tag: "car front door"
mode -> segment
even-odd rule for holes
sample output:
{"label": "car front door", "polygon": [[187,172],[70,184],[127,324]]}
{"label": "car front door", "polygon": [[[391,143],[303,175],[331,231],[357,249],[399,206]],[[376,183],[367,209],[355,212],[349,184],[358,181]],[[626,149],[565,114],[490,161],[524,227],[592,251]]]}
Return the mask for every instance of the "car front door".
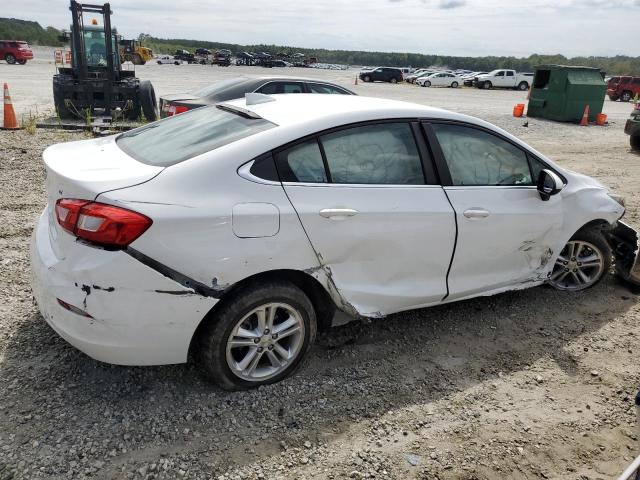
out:
{"label": "car front door", "polygon": [[535,185],[539,170],[547,167],[518,146],[490,131],[463,124],[434,122],[425,125],[445,191],[456,213],[458,232],[457,242],[448,282],[450,300],[514,288],[544,280],[551,269],[552,247],[562,241],[563,232],[562,228],[563,220],[560,195],[543,202]]}
{"label": "car front door", "polygon": [[437,183],[427,149],[418,124],[404,121],[363,124],[336,130],[301,142],[274,153],[284,188],[298,215],[322,266],[331,278],[341,297],[362,315],[375,316],[440,302],[447,294],[446,277],[455,241],[455,216],[443,190]]}
{"label": "car front door", "polygon": [[497,87],[504,87],[505,85],[505,71],[498,71],[495,75],[493,81],[493,85]]}

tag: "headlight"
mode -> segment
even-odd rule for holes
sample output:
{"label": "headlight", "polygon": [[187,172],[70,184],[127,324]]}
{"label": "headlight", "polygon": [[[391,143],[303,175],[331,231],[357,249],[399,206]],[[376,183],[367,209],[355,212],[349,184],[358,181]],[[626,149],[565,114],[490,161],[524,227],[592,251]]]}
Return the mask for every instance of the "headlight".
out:
{"label": "headlight", "polygon": [[624,208],[626,208],[626,204],[624,196],[612,193],[608,193],[608,196]]}

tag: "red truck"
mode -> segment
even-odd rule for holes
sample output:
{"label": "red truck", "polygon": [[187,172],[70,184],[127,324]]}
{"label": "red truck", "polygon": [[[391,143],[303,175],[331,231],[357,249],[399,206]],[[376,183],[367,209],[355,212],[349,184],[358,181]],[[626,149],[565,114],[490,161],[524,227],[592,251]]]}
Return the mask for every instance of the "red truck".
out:
{"label": "red truck", "polygon": [[617,76],[610,79],[607,86],[607,94],[612,101],[620,100],[624,102],[628,102],[637,96],[636,95],[640,96],[640,77],[624,76]]}
{"label": "red truck", "polygon": [[32,60],[34,57],[33,53],[27,42],[23,41],[7,40],[0,40],[0,59],[5,61],[10,64],[19,63],[17,64],[24,65],[28,60]]}

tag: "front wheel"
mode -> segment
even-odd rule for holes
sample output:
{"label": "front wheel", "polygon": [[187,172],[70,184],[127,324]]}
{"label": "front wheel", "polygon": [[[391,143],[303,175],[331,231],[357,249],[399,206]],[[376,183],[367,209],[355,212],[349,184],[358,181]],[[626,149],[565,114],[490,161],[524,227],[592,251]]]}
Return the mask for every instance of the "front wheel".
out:
{"label": "front wheel", "polygon": [[431,86],[431,82],[429,81],[425,81],[422,85],[422,87],[429,87]]}
{"label": "front wheel", "polygon": [[640,151],[640,135],[631,135],[630,138],[630,145],[633,151]]}
{"label": "front wheel", "polygon": [[17,63],[21,65],[25,65],[27,62],[27,60],[25,59],[19,59],[21,60],[17,60]]}
{"label": "front wheel", "polygon": [[8,64],[15,64],[16,62],[16,57],[12,54],[8,53],[7,55],[6,53],[5,59]]}
{"label": "front wheel", "polygon": [[371,80],[370,76],[366,75],[368,76],[366,76],[362,79],[366,82],[370,82]]}
{"label": "front wheel", "polygon": [[298,287],[286,282],[271,282],[250,287],[228,300],[216,313],[215,318],[209,318],[198,336],[198,359],[208,377],[224,389],[231,390],[247,389],[277,382],[292,374],[298,367],[315,339],[316,331],[316,316],[310,300]]}
{"label": "front wheel", "polygon": [[603,234],[596,230],[581,230],[575,234],[565,246],[558,257],[548,283],[556,289],[570,291],[578,291],[591,287],[600,281],[611,266],[612,258],[612,251]]}
{"label": "front wheel", "polygon": [[484,81],[483,87],[484,89],[489,90],[492,88],[492,83],[490,81],[486,81],[485,83]]}

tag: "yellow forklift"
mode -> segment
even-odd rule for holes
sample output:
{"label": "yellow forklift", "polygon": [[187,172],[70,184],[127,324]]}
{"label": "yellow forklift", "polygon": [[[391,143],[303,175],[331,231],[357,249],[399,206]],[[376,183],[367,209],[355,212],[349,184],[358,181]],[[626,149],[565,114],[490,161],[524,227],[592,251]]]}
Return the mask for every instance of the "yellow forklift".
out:
{"label": "yellow forklift", "polygon": [[136,40],[119,40],[119,52],[121,63],[129,61],[136,65],[143,65],[148,61],[153,60],[153,53],[151,49],[143,46]]}

